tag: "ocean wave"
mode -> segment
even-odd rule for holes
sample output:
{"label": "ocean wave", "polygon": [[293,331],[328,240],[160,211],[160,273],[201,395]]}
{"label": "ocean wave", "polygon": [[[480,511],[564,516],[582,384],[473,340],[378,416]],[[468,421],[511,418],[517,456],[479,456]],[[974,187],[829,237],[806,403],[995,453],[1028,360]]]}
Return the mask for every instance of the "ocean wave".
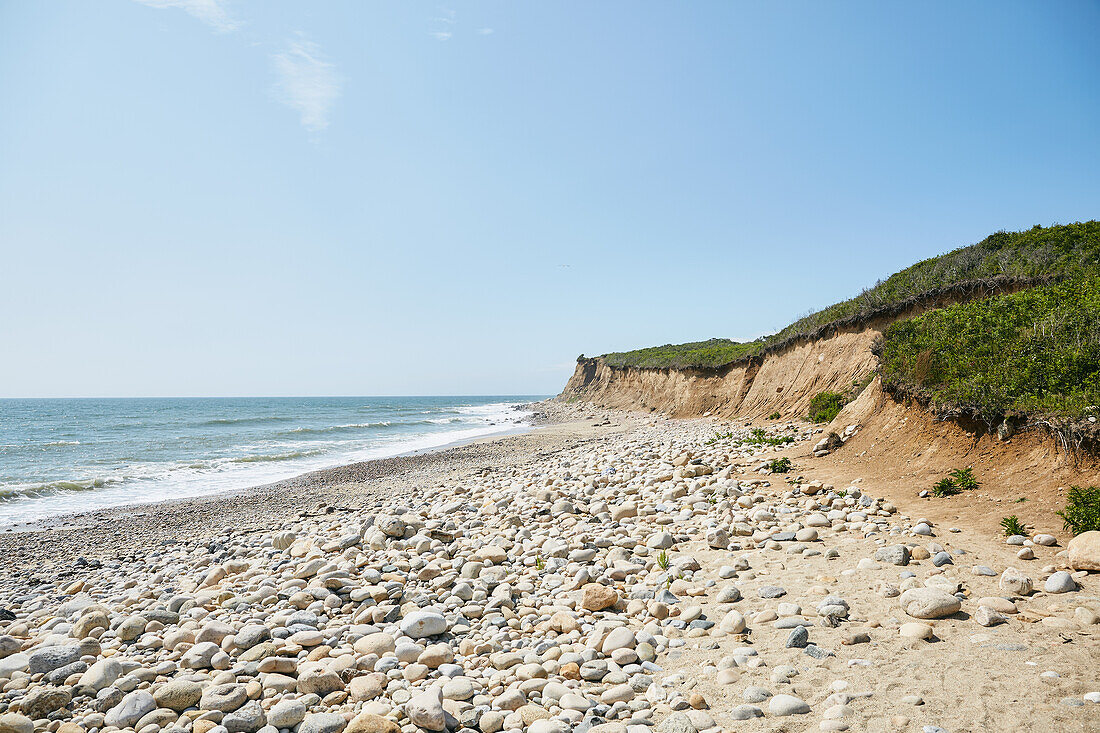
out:
{"label": "ocean wave", "polygon": [[319,450],[306,450],[304,451],[295,451],[279,454],[262,454],[239,457],[230,460],[229,463],[247,463],[270,462],[285,461],[322,454],[325,451]]}
{"label": "ocean wave", "polygon": [[30,496],[37,496],[48,493],[61,492],[93,491],[124,480],[120,478],[93,478],[82,480],[62,480],[49,482],[0,486],[0,501],[8,501]]}
{"label": "ocean wave", "polygon": [[358,423],[354,423],[320,427],[301,427],[280,431],[275,435],[291,435],[317,433],[321,434],[349,430],[388,428],[397,425],[409,425],[420,424],[426,421],[411,422],[407,423],[393,423],[390,421],[377,421],[379,422]]}
{"label": "ocean wave", "polygon": [[72,441],[60,440],[58,441],[53,441],[41,444],[44,447],[55,447],[62,446],[81,445],[81,441]]}
{"label": "ocean wave", "polygon": [[253,417],[231,418],[216,418],[199,423],[199,425],[206,426],[226,425],[257,424],[271,422],[286,422],[295,419],[287,416],[251,416]]}

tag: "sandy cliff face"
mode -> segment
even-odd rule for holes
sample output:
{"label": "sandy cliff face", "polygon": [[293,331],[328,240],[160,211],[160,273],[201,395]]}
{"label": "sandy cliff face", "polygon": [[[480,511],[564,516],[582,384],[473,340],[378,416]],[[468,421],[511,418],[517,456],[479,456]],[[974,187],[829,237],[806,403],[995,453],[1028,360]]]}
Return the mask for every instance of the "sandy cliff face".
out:
{"label": "sandy cliff face", "polygon": [[597,358],[580,361],[560,397],[566,400],[580,400],[611,408],[657,411],[677,417],[697,416],[708,413],[725,417],[761,417],[777,411],[786,418],[804,415],[812,396],[824,390],[844,391],[871,373],[876,363],[870,347],[881,334],[876,327],[837,332],[826,338],[800,343],[748,363],[718,370],[693,370],[614,368]]}
{"label": "sandy cliff face", "polygon": [[603,407],[660,412],[677,417],[699,416],[708,413],[723,417],[762,417],[778,411],[784,419],[804,416],[812,396],[826,390],[845,392],[871,374],[878,363],[870,348],[890,323],[951,304],[1019,291],[1046,281],[1041,279],[1002,277],[945,286],[881,308],[868,314],[857,314],[770,348],[763,356],[717,370],[620,368],[610,366],[597,357],[580,361],[559,399],[590,402]]}

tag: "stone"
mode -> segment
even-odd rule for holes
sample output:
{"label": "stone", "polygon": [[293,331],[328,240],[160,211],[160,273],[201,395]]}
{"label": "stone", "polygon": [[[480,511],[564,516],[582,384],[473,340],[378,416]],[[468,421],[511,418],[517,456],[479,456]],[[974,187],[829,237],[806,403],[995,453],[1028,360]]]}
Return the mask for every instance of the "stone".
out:
{"label": "stone", "polygon": [[446,633],[448,625],[445,617],[440,614],[426,611],[415,611],[404,618],[401,622],[400,627],[403,633],[413,639],[417,639],[440,635]]}
{"label": "stone", "polygon": [[581,603],[582,607],[590,611],[602,611],[615,605],[619,600],[618,593],[613,588],[597,583],[590,583],[584,586],[582,593],[582,599]]}
{"label": "stone", "polygon": [[783,694],[772,696],[768,703],[768,712],[773,715],[780,716],[785,716],[806,714],[811,712],[811,708],[806,702],[799,698],[791,695]]}
{"label": "stone", "polygon": [[35,720],[43,719],[68,705],[72,700],[72,694],[66,690],[52,687],[38,687],[31,690],[24,698],[21,704],[21,709],[24,714]]}
{"label": "stone", "polygon": [[646,542],[646,546],[651,549],[669,549],[673,547],[675,543],[674,537],[669,532],[659,532],[648,538]]}
{"label": "stone", "polygon": [[1044,589],[1046,593],[1058,594],[1076,591],[1078,588],[1077,584],[1071,575],[1065,571],[1057,571],[1049,576],[1044,583]]}
{"label": "stone", "polygon": [[360,702],[372,700],[381,696],[385,689],[386,679],[384,675],[376,674],[370,674],[357,677],[352,679],[347,686],[349,696],[352,701]]}
{"label": "stone", "polygon": [[338,673],[322,667],[313,666],[299,672],[296,685],[297,691],[303,694],[316,694],[322,696],[345,689],[343,682]]}
{"label": "stone", "polygon": [[906,637],[926,640],[931,639],[934,635],[934,630],[932,625],[914,622],[910,622],[901,625],[899,629],[899,634]]}
{"label": "stone", "polygon": [[765,688],[756,686],[748,686],[743,691],[742,696],[745,701],[750,703],[759,702],[763,702],[772,696],[771,692]]}
{"label": "stone", "polygon": [[152,693],[158,707],[172,710],[178,713],[190,707],[197,705],[202,695],[202,686],[196,682],[184,679],[175,679],[155,689]]}
{"label": "stone", "polygon": [[1033,591],[1033,585],[1031,579],[1017,569],[1009,566],[1002,574],[999,581],[999,585],[1000,589],[1013,595],[1022,596],[1027,596]]}
{"label": "stone", "polygon": [[786,648],[806,648],[809,642],[809,631],[803,626],[796,626],[791,631],[786,642]]}
{"label": "stone", "polygon": [[224,712],[230,712],[239,708],[249,699],[245,686],[235,683],[225,683],[208,687],[202,691],[198,705],[201,710],[214,710]]}
{"label": "stone", "polygon": [[123,668],[118,661],[112,658],[107,658],[96,661],[84,672],[79,679],[76,686],[78,690],[84,689],[91,690],[93,695],[97,692],[111,685],[123,675]]}
{"label": "stone", "polygon": [[998,611],[989,606],[979,605],[973,616],[975,622],[984,627],[990,627],[1007,622],[1007,617]]}
{"label": "stone", "polygon": [[[342,733],[348,724],[343,715],[336,713],[320,712],[307,714],[297,729],[299,733]],[[435,728],[429,730],[442,730],[442,728]]]}
{"label": "stone", "polygon": [[1075,536],[1067,545],[1067,564],[1075,570],[1084,570],[1092,572],[1100,572],[1100,531],[1088,531]]}
{"label": "stone", "polygon": [[718,626],[720,630],[728,634],[739,634],[744,632],[747,624],[743,615],[739,612],[735,610],[730,610],[724,617]]}
{"label": "stone", "polygon": [[411,722],[421,728],[431,731],[443,731],[446,727],[446,718],[442,703],[441,689],[434,687],[413,697],[404,705],[405,713]]}
{"label": "stone", "polygon": [[31,674],[44,674],[73,663],[79,660],[81,656],[80,647],[76,645],[67,645],[65,646],[55,646],[40,648],[32,652],[28,656],[27,671]]}
{"label": "stone", "polygon": [[382,716],[367,712],[362,712],[350,721],[344,731],[344,733],[401,733],[401,729],[398,724]]}
{"label": "stone", "polygon": [[609,654],[618,649],[633,648],[635,644],[635,635],[628,627],[618,627],[610,631],[604,641],[601,647],[601,651],[605,654]]}
{"label": "stone", "polygon": [[120,728],[132,727],[144,716],[157,708],[155,700],[147,690],[136,690],[123,697],[119,704],[111,708],[107,713],[104,720],[105,725]]}
{"label": "stone", "polygon": [[698,729],[694,726],[686,714],[679,712],[674,712],[661,722],[655,729],[656,733],[699,733]]}
{"label": "stone", "polygon": [[747,720],[764,716],[764,712],[758,707],[753,705],[740,705],[730,710],[729,717],[733,720]]}
{"label": "stone", "polygon": [[923,619],[933,619],[944,618],[958,612],[961,608],[961,600],[941,589],[925,587],[923,588],[913,588],[902,593],[899,600],[904,611],[912,617]]}
{"label": "stone", "polygon": [[218,643],[211,641],[196,644],[187,651],[180,660],[180,666],[191,669],[204,669],[212,667],[212,661],[214,656],[222,651]]}
{"label": "stone", "polygon": [[910,558],[910,550],[904,545],[899,544],[881,548],[875,552],[874,560],[900,566],[908,565]]}
{"label": "stone", "polygon": [[[230,733],[255,733],[267,724],[266,716],[258,701],[251,701],[223,717],[221,724]],[[346,722],[342,715],[328,714],[339,719],[340,724],[339,728],[326,731],[318,731],[314,733],[339,733],[343,728]],[[306,727],[304,722],[299,730]]]}
{"label": "stone", "polygon": [[34,733],[34,724],[31,719],[23,715],[11,713],[0,714],[0,733]]}
{"label": "stone", "polygon": [[307,710],[306,706],[299,700],[292,699],[279,701],[267,712],[267,723],[279,729],[292,728],[304,720]]}

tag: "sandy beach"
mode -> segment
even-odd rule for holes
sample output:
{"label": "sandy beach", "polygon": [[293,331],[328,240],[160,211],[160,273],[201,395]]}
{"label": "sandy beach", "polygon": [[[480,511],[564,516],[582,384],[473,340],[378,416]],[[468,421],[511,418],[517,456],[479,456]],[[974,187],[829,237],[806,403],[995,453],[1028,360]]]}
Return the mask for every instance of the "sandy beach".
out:
{"label": "sandy beach", "polygon": [[[706,418],[681,421],[550,402],[548,424],[536,430],[425,454],[345,466],[230,495],[67,517],[0,536],[4,572],[0,581],[0,731],[186,733],[476,732],[711,733],[738,730],[986,731],[1095,730],[1094,704],[1100,699],[1100,576],[1069,568],[1065,536],[998,538],[982,526],[951,526],[922,515],[919,499],[894,487],[889,497],[857,477],[837,486],[811,457],[820,429],[786,422],[762,429]],[[788,472],[769,471],[771,459],[793,456]]]}

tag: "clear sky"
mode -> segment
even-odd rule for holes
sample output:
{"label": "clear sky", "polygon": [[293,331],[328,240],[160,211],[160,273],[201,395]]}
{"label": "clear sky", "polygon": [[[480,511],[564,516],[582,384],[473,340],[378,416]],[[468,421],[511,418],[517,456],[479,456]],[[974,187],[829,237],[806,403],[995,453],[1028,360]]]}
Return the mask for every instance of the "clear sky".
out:
{"label": "clear sky", "polygon": [[278,2],[271,0],[81,0],[0,3],[0,396],[70,396],[551,393],[561,389],[578,355],[720,336],[750,338],[779,329],[799,315],[842,299],[911,262],[979,240],[991,232],[1096,218],[1100,213],[1100,8],[1097,2],[461,2]]}

